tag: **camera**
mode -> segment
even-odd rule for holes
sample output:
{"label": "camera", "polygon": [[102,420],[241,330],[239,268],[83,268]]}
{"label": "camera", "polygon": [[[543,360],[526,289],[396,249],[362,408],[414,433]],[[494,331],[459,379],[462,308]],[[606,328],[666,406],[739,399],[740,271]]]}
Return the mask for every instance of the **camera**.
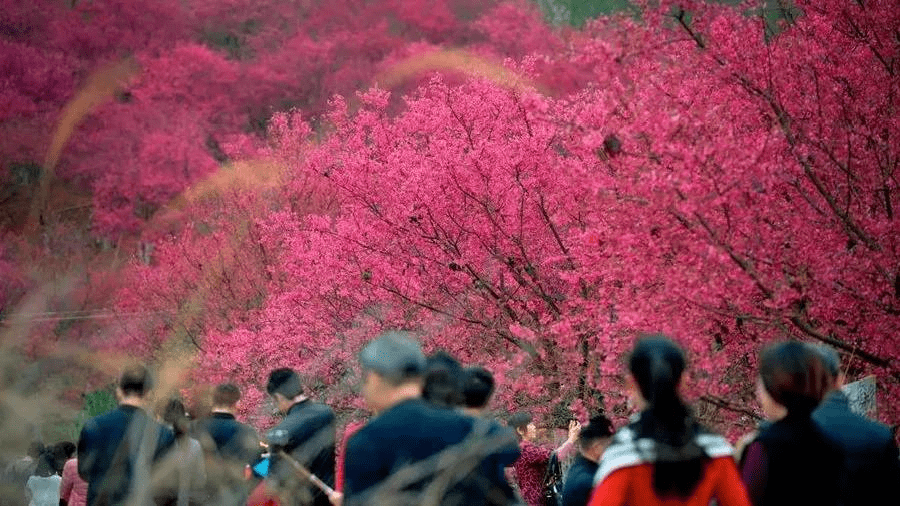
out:
{"label": "camera", "polygon": [[276,428],[269,431],[266,435],[266,439],[269,445],[270,452],[275,454],[284,449],[289,443],[289,439],[290,439],[288,431],[284,429],[280,429]]}

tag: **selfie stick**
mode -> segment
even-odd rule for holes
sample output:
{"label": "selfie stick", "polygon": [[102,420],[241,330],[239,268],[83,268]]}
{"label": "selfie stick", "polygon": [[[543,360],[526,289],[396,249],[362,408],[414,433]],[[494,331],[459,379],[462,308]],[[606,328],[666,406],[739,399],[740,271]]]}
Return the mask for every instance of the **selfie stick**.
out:
{"label": "selfie stick", "polygon": [[282,450],[278,450],[278,454],[293,466],[299,476],[310,481],[321,490],[330,498],[337,492],[325,483],[296,460]]}

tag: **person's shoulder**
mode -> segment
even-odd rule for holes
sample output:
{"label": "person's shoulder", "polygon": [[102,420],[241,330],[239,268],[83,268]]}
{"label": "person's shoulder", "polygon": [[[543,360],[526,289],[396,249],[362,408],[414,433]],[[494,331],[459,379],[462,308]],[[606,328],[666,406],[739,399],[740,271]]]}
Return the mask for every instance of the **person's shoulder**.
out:
{"label": "person's shoulder", "polygon": [[416,420],[422,421],[427,417],[435,417],[438,413],[423,401],[419,399],[410,399],[395,404],[371,419],[364,428],[373,428],[393,425],[399,423],[411,423]]}
{"label": "person's shoulder", "polygon": [[239,431],[246,435],[251,435],[255,437],[257,436],[258,432],[255,427],[247,423],[236,421],[237,426]]}
{"label": "person's shoulder", "polygon": [[364,425],[359,428],[350,438],[351,441],[355,439],[359,440],[371,437],[371,435],[394,429],[398,425],[405,423],[413,418],[414,413],[407,404],[400,406],[394,406],[380,413],[373,417]]}
{"label": "person's shoulder", "polygon": [[381,439],[389,435],[394,439],[401,438],[405,435],[411,436],[421,433],[432,433],[439,424],[443,431],[452,429],[453,424],[442,424],[453,419],[422,401],[415,399],[401,402],[380,413],[359,429],[351,438],[359,441],[365,439]]}
{"label": "person's shoulder", "polygon": [[[427,415],[423,417],[422,430],[426,433],[432,433],[442,431],[448,440],[461,439],[471,434],[474,428],[478,427],[479,420],[473,417],[452,408],[439,407],[426,404],[424,409]],[[485,426],[486,431],[489,428]]]}
{"label": "person's shoulder", "polygon": [[297,408],[289,410],[288,414],[285,418],[285,422],[291,419],[311,419],[327,421],[336,418],[332,408],[326,404],[321,402],[311,400],[307,400],[298,405]]}
{"label": "person's shoulder", "polygon": [[511,427],[508,426],[493,418],[476,418],[473,423],[473,429],[484,427],[482,430],[492,437],[501,438],[514,441],[518,447],[518,442],[515,430]]}
{"label": "person's shoulder", "polygon": [[333,409],[329,405],[325,403],[316,401],[312,401],[310,404],[310,412],[315,413],[318,417],[331,419],[335,418],[335,414]]}
{"label": "person's shoulder", "polygon": [[221,417],[212,415],[198,420],[194,424],[194,432],[210,433],[221,430],[228,430],[234,427],[240,427],[242,424],[233,417]]}
{"label": "person's shoulder", "polygon": [[91,418],[85,423],[84,430],[91,431],[103,430],[109,427],[124,424],[126,419],[126,415],[120,407],[116,407],[116,408],[101,414],[95,416]]}
{"label": "person's shoulder", "polygon": [[781,441],[794,439],[795,434],[799,429],[783,419],[775,421],[760,428],[754,441],[761,443],[767,446]]}
{"label": "person's shoulder", "polygon": [[592,462],[580,455],[577,455],[569,468],[569,476],[573,479],[583,480],[586,479],[591,482],[599,466],[597,463]]}
{"label": "person's shoulder", "polygon": [[883,423],[873,420],[853,411],[846,405],[833,403],[822,406],[813,413],[814,420],[823,430],[836,439],[843,439],[847,437],[862,438],[878,441],[888,441],[893,440],[890,428]]}
{"label": "person's shoulder", "polygon": [[725,472],[737,467],[737,463],[732,456],[717,456],[709,459],[706,465],[708,472]]}
{"label": "person's shoulder", "polygon": [[456,409],[432,405],[424,401],[422,409],[428,413],[434,418],[446,423],[452,423],[465,426],[473,426],[479,419],[471,416]]}

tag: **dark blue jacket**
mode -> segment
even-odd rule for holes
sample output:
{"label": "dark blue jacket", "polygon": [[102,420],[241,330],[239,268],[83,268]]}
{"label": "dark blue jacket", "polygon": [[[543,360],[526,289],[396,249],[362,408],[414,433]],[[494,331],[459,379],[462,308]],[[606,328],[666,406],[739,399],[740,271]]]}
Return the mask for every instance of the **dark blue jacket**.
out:
{"label": "dark blue jacket", "polygon": [[244,479],[244,467],[253,463],[262,455],[256,430],[245,424],[238,422],[233,415],[226,413],[213,413],[210,417],[196,423],[194,429],[195,437],[201,444],[210,463],[207,467],[207,481],[212,504],[223,506],[245,505],[249,490],[249,482]]}
{"label": "dark blue jacket", "polygon": [[598,468],[598,463],[592,461],[586,458],[582,455],[578,454],[567,472],[564,485],[561,503],[562,506],[586,506],[589,500],[593,487],[594,476]]}
{"label": "dark blue jacket", "polygon": [[467,503],[476,503],[498,506],[518,503],[516,493],[506,476],[506,468],[511,467],[521,454],[519,443],[515,431],[494,419],[484,418],[474,418],[473,427],[467,437],[473,442],[477,441],[483,448],[477,451],[472,445],[468,448],[477,453],[474,458],[481,458],[480,468],[463,479],[457,489],[466,495]]}
{"label": "dark blue jacket", "polygon": [[823,431],[839,444],[845,455],[845,481],[846,489],[845,506],[884,504],[887,497],[896,500],[897,493],[900,488],[900,460],[898,460],[898,448],[888,427],[884,425],[868,419],[850,410],[847,397],[842,391],[832,391],[823,401],[813,414],[813,418]]}
{"label": "dark blue jacket", "polygon": [[[334,487],[335,463],[335,418],[333,410],[326,405],[309,400],[305,400],[292,405],[283,420],[268,433],[279,430],[286,431],[288,436],[287,443],[282,449],[328,485]],[[273,453],[269,477],[283,493],[287,493],[286,506],[293,504],[301,505],[330,506],[330,501],[326,495],[307,481],[299,478],[290,463]]]}
{"label": "dark blue jacket", "polygon": [[345,466],[345,504],[349,506],[365,504],[421,504],[421,494],[431,486],[436,494],[441,494],[441,505],[509,503],[506,492],[491,487],[498,484],[501,467],[515,459],[505,451],[505,440],[499,439],[497,445],[492,444],[490,435],[500,434],[490,421],[476,419],[453,410],[433,407],[420,399],[410,399],[397,404],[373,419],[350,438],[346,451]]}
{"label": "dark blue jacket", "polygon": [[89,420],[82,429],[78,444],[78,474],[88,482],[87,506],[109,506],[123,504],[135,487],[133,481],[138,480],[149,487],[151,467],[174,443],[174,435],[171,430],[152,419],[141,409],[130,406],[119,406],[117,409]]}
{"label": "dark blue jacket", "polygon": [[214,413],[208,418],[195,423],[195,436],[204,446],[204,450],[214,452],[224,460],[239,463],[246,465],[253,463],[260,455],[261,451],[257,431],[248,425],[238,422],[234,415],[226,413]]}

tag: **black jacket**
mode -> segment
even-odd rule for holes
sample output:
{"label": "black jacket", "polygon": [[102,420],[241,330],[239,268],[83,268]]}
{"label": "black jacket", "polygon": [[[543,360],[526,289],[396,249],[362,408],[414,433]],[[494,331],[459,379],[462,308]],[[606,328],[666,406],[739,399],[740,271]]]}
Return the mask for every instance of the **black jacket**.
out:
{"label": "black jacket", "polygon": [[388,503],[392,504],[417,505],[423,502],[422,494],[439,494],[441,505],[508,504],[512,497],[511,488],[501,482],[502,467],[515,460],[515,450],[507,450],[506,434],[489,421],[476,419],[453,410],[434,407],[419,399],[410,399],[397,404],[373,419],[350,438],[347,448],[344,468],[345,486],[345,505],[350,506]]}
{"label": "black jacket", "polygon": [[845,505],[876,505],[895,500],[900,482],[900,460],[898,460],[898,448],[888,427],[864,417],[851,411],[845,394],[839,391],[833,391],[823,401],[813,414],[813,418],[826,434],[839,444],[845,455],[844,467],[846,488]]}
{"label": "black jacket", "polygon": [[745,452],[742,473],[753,506],[795,506],[801,504],[821,506],[842,506],[843,487],[841,481],[841,471],[843,464],[843,454],[836,442],[827,437],[812,420],[809,413],[788,414],[785,418],[763,428]]}
{"label": "black jacket", "polygon": [[[78,473],[88,483],[87,506],[108,506],[124,504],[138,483],[149,485],[152,466],[173,445],[174,435],[171,430],[152,419],[141,409],[130,406],[119,406],[117,409],[89,420],[81,431],[78,446]],[[147,491],[147,497],[151,497],[152,491]]]}
{"label": "black jacket", "polygon": [[562,506],[586,506],[590,498],[593,487],[594,476],[598,468],[598,463],[592,461],[586,458],[582,455],[578,454],[566,474],[561,503]]}
{"label": "black jacket", "polygon": [[[291,406],[283,420],[269,432],[269,440],[273,431],[286,431],[288,443],[283,446],[283,450],[328,485],[334,487],[335,461],[335,417],[331,407],[307,399]],[[269,477],[282,492],[282,497],[286,499],[285,506],[300,505],[330,506],[330,501],[326,495],[307,481],[298,477],[292,465],[273,452]]]}

